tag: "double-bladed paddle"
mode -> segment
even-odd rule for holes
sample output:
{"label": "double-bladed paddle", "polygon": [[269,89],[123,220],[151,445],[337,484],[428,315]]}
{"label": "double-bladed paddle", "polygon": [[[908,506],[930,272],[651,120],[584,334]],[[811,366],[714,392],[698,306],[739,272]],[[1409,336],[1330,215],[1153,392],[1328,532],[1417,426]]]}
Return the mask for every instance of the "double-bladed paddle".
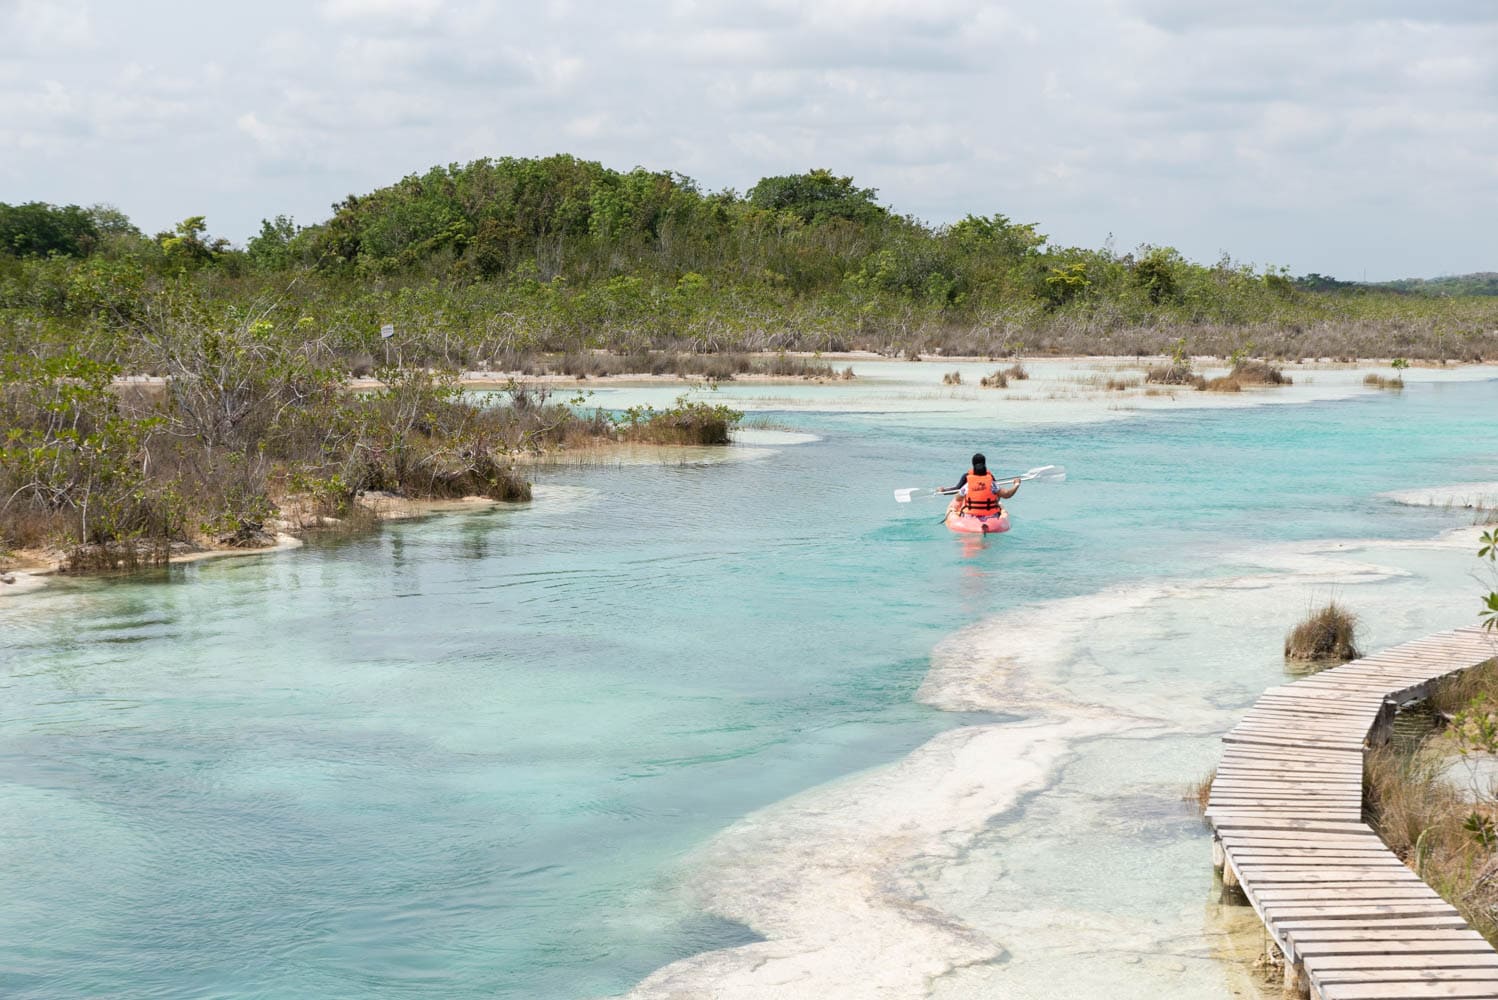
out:
{"label": "double-bladed paddle", "polygon": [[[1022,481],[1035,480],[1059,482],[1066,480],[1066,472],[1064,468],[1056,465],[1049,465],[1035,468],[1018,476],[995,477],[995,486],[1018,479]],[[946,496],[953,492],[945,488],[903,488],[893,490],[896,503],[910,503],[914,494],[921,493],[931,496]]]}

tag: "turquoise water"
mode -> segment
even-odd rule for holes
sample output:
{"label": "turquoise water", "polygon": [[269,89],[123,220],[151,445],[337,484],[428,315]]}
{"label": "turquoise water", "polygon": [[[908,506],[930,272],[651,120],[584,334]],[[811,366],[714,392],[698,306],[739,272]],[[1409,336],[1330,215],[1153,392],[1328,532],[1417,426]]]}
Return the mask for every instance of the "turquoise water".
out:
{"label": "turquoise water", "polygon": [[[1138,582],[1231,575],[1243,550],[1324,538],[1425,539],[1470,517],[1379,500],[1377,493],[1405,486],[1498,479],[1490,438],[1498,382],[1415,385],[1401,394],[1234,410],[1181,410],[1103,422],[1038,425],[866,405],[860,413],[818,411],[813,400],[766,416],[819,438],[749,460],[544,472],[536,504],[388,526],[377,535],[275,555],[192,564],[150,579],[58,587],[0,604],[0,996],[470,997],[562,998],[612,995],[680,957],[754,940],[749,929],[698,911],[679,889],[698,847],[749,812],[836,777],[900,759],[945,729],[1005,717],[941,712],[915,701],[935,645],[960,628],[1013,609]],[[939,528],[940,504],[893,504],[892,488],[954,481],[977,446],[997,470],[1066,464],[1068,484],[1027,486],[1013,502],[1016,530],[998,539],[959,539]],[[1188,845],[1200,832],[1176,817],[1158,819],[1171,843]],[[1048,862],[1066,868],[1065,846],[1048,846]],[[1046,879],[1024,897],[1044,900]]]}

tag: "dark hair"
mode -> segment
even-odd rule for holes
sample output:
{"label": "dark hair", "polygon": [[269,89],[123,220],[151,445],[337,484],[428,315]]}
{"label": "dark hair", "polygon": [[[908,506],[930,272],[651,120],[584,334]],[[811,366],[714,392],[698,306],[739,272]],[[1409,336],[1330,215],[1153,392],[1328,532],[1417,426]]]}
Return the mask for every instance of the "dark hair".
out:
{"label": "dark hair", "polygon": [[972,466],[974,471],[980,474],[986,473],[986,461],[985,456],[981,453],[977,453],[972,456]]}

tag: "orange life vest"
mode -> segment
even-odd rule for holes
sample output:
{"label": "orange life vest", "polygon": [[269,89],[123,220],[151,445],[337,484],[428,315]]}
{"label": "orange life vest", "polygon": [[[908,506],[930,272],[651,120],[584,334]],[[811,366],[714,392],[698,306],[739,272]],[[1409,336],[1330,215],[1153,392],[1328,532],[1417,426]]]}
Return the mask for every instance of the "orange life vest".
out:
{"label": "orange life vest", "polygon": [[999,499],[994,486],[995,482],[994,476],[990,473],[979,475],[972,471],[968,471],[966,483],[967,493],[965,500],[965,511],[979,517],[995,516],[1000,509]]}

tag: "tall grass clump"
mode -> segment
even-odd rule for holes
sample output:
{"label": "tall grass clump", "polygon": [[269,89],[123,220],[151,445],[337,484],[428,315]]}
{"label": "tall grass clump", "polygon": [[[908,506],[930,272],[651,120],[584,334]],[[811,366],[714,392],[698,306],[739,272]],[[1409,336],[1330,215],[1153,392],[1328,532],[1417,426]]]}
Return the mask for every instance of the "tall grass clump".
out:
{"label": "tall grass clump", "polygon": [[1345,662],[1356,659],[1361,655],[1355,645],[1355,637],[1358,621],[1354,614],[1333,600],[1321,608],[1314,610],[1287,634],[1283,653],[1288,660],[1304,663],[1322,663]]}
{"label": "tall grass clump", "polygon": [[1006,370],[997,370],[990,375],[982,377],[980,381],[980,386],[986,388],[1008,388],[1010,376]]}

